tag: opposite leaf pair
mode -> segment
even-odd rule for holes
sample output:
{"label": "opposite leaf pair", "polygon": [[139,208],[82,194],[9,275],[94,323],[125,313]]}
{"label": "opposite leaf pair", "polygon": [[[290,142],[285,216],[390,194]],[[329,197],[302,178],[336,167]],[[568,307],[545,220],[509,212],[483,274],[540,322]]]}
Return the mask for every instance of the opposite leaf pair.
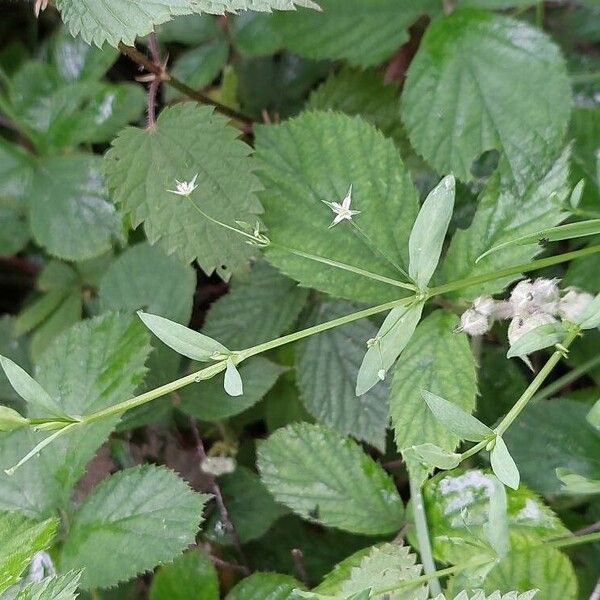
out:
{"label": "opposite leaf pair", "polygon": [[200,362],[218,361],[225,364],[224,390],[231,396],[243,396],[243,383],[234,361],[235,354],[217,341],[211,338],[175,322],[160,316],[138,311],[139,317],[150,330],[164,343],[180,354],[187,357]]}
{"label": "opposite leaf pair", "polygon": [[420,320],[424,305],[426,290],[440,259],[443,244],[454,208],[455,192],[455,181],[453,175],[448,175],[429,193],[418,214],[410,234],[409,243],[409,275],[419,290],[417,297],[401,303],[390,311],[376,337],[367,342],[368,348],[358,374],[356,389],[356,396],[364,394],[380,381],[385,379],[386,373],[393,365],[409,342]]}

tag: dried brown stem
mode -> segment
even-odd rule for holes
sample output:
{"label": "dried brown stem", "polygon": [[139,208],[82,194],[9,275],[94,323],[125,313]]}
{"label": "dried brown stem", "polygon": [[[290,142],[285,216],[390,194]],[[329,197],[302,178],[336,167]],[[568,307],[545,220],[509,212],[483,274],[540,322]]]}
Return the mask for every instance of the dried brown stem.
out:
{"label": "dried brown stem", "polygon": [[[243,550],[239,536],[231,520],[218,483],[216,477],[210,475],[211,484],[211,490],[214,496],[218,508],[221,521],[225,527],[229,535],[239,557],[246,576],[250,573],[244,551]],[[203,442],[196,423],[194,419],[190,418],[189,420],[196,447],[196,451],[201,462],[205,461],[207,457]]]}

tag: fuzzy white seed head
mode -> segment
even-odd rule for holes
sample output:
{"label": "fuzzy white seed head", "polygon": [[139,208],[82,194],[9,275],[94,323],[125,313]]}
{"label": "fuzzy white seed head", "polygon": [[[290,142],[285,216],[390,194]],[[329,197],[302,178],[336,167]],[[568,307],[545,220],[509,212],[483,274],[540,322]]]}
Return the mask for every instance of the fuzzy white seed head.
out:
{"label": "fuzzy white seed head", "polygon": [[495,314],[496,307],[496,303],[492,297],[481,296],[476,298],[473,302],[473,309],[479,313],[486,316],[491,316]]}
{"label": "fuzzy white seed head", "polygon": [[460,325],[457,330],[458,333],[463,331],[469,335],[474,336],[480,336],[486,333],[491,328],[491,318],[487,315],[481,313],[474,309],[469,309],[461,315]]}
{"label": "fuzzy white seed head", "polygon": [[513,313],[516,315],[522,315],[530,312],[532,299],[533,299],[533,285],[531,280],[527,279],[518,283],[513,289],[510,296],[510,302],[513,308]]}
{"label": "fuzzy white seed head", "polygon": [[216,456],[214,457],[208,457],[202,461],[200,467],[203,472],[214,476],[218,476],[234,472],[236,468],[236,462],[233,458]]}
{"label": "fuzzy white seed head", "polygon": [[532,285],[532,304],[541,311],[550,314],[556,314],[558,310],[558,303],[560,298],[559,281],[558,279],[553,279],[537,278]]}
{"label": "fuzzy white seed head", "polygon": [[500,300],[495,303],[495,310],[494,314],[496,318],[501,319],[510,319],[515,316],[514,307],[510,301]]}
{"label": "fuzzy white seed head", "polygon": [[594,296],[590,293],[578,290],[574,288],[570,288],[565,295],[560,301],[558,307],[560,316],[570,321],[575,322],[593,300]]}

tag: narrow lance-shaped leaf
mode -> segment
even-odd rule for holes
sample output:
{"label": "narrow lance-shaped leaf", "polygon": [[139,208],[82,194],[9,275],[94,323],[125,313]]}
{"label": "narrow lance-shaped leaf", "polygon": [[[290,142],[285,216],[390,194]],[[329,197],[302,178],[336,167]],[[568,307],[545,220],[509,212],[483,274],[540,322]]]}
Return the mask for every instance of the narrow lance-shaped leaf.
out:
{"label": "narrow lance-shaped leaf", "polygon": [[424,289],[431,279],[440,259],[443,244],[453,212],[455,197],[455,180],[453,175],[447,175],[439,183],[428,195],[416,219],[409,238],[409,274],[420,289]]}
{"label": "narrow lance-shaped leaf", "polygon": [[5,432],[12,431],[24,427],[29,424],[29,420],[25,418],[19,413],[10,407],[4,406],[0,406],[0,432]]}
{"label": "narrow lance-shaped leaf", "polygon": [[590,495],[595,494],[600,494],[600,480],[593,480],[583,476],[568,469],[559,467],[555,470],[557,478],[564,483],[561,491],[567,494],[571,494],[575,495],[580,494]]}
{"label": "narrow lance-shaped leaf", "polygon": [[493,490],[489,496],[489,517],[488,522],[483,525],[483,529],[489,543],[499,556],[503,557],[507,555],[510,547],[509,536],[508,507],[506,489],[496,477],[490,474],[489,479],[493,484]]}
{"label": "narrow lance-shaped leaf", "polygon": [[435,417],[452,432],[459,436],[462,439],[477,442],[493,436],[494,432],[480,421],[454,404],[430,392],[423,390],[422,396]]}
{"label": "narrow lance-shaped leaf", "polygon": [[368,341],[368,348],[358,373],[356,388],[356,395],[360,396],[368,391],[381,380],[385,379],[386,374],[409,342],[420,320],[424,304],[420,303],[408,307],[404,305],[398,306],[389,312],[376,337]]}
{"label": "narrow lance-shaped leaf", "polygon": [[476,259],[476,264],[485,257],[495,252],[512,246],[521,245],[528,245],[566,240],[595,235],[600,234],[600,219],[593,219],[584,221],[543,229],[531,234],[522,236],[495,246],[485,252]]}
{"label": "narrow lance-shaped leaf", "polygon": [[224,378],[224,390],[231,396],[241,396],[243,393],[243,383],[240,374],[230,356],[227,360],[226,368]]}
{"label": "narrow lance-shaped leaf", "polygon": [[516,340],[510,347],[507,353],[507,358],[520,357],[527,355],[539,350],[561,343],[566,338],[566,331],[564,325],[559,322],[541,325],[527,332]]}
{"label": "narrow lance-shaped leaf", "polygon": [[491,465],[494,473],[502,483],[515,490],[519,488],[520,477],[518,469],[502,437],[499,436],[495,438],[495,444],[491,452],[490,457]]}
{"label": "narrow lance-shaped leaf", "polygon": [[165,344],[184,356],[199,361],[205,362],[214,360],[215,356],[226,354],[230,354],[230,351],[224,346],[211,338],[168,319],[155,315],[138,311],[138,315],[147,327]]}
{"label": "narrow lance-shaped leaf", "polygon": [[458,466],[461,461],[461,455],[456,453],[446,451],[438,446],[430,443],[427,443],[411,447],[403,450],[403,454],[406,458],[412,453],[419,461],[428,466],[432,466],[444,470],[452,469]]}
{"label": "narrow lance-shaped leaf", "polygon": [[592,329],[600,326],[600,294],[598,294],[582,313],[577,320],[577,324],[583,329]]}
{"label": "narrow lance-shaped leaf", "polygon": [[10,359],[0,355],[0,363],[8,379],[16,392],[34,409],[40,409],[46,414],[42,416],[64,416],[64,412],[55,400],[25,371]]}

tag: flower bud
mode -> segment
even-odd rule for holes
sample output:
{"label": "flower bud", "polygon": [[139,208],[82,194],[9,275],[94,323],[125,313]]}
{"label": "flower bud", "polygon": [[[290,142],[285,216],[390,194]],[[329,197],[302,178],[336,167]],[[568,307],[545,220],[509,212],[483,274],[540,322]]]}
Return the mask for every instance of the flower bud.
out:
{"label": "flower bud", "polygon": [[495,312],[496,307],[496,303],[492,297],[481,296],[476,298],[473,302],[473,309],[479,313],[486,316],[492,316]]}
{"label": "flower bud", "polygon": [[25,418],[16,411],[6,406],[0,406],[0,432],[10,432],[25,427],[29,424],[29,420]]}
{"label": "flower bud", "polygon": [[531,303],[533,296],[533,285],[529,279],[521,281],[513,288],[510,297],[510,302],[513,308],[514,315],[520,315],[530,313]]}
{"label": "flower bud", "polygon": [[540,312],[529,315],[523,316],[516,316],[511,322],[508,329],[508,339],[511,346],[521,337],[528,332],[540,326],[552,323],[557,322],[557,319],[547,313]]}
{"label": "flower bud", "polygon": [[464,332],[472,336],[479,336],[485,334],[491,328],[491,317],[481,313],[474,309],[469,309],[461,315],[460,325],[457,329],[457,332]]}
{"label": "flower bud", "polygon": [[560,297],[560,293],[558,285],[559,280],[555,278],[553,279],[537,278],[532,285],[532,302],[535,307],[541,311],[550,314],[555,314],[558,310],[558,304]]}
{"label": "flower bud", "polygon": [[200,467],[203,472],[214,476],[218,476],[234,472],[236,468],[236,463],[235,459],[229,457],[216,456],[212,457],[208,457],[202,461]]}

